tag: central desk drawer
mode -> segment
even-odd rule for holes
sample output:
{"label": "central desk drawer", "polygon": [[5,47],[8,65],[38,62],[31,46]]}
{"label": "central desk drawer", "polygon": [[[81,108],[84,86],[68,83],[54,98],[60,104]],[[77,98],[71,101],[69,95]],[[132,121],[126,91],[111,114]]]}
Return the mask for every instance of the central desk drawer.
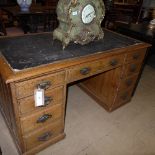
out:
{"label": "central desk drawer", "polygon": [[63,84],[65,80],[65,73],[63,70],[62,72],[54,73],[55,74],[50,74],[39,77],[25,81],[14,84],[16,85],[16,92],[17,98],[21,98],[29,96],[34,94],[34,90],[39,87],[43,89],[47,90],[59,85]]}
{"label": "central desk drawer", "polygon": [[63,125],[62,120],[61,122],[60,120],[56,122],[49,126],[44,127],[44,129],[37,131],[36,131],[32,133],[28,134],[25,136],[24,137],[25,146],[26,150],[29,150],[35,147],[43,144],[49,141],[50,140],[51,140],[60,134],[63,133]]}
{"label": "central desk drawer", "polygon": [[68,69],[67,76],[67,81],[70,82],[71,82],[85,78],[95,74],[100,73],[104,71],[106,71],[116,67],[122,64],[123,62],[123,55],[116,55],[118,56],[109,57],[101,59],[94,61],[81,64],[77,66],[74,66]]}
{"label": "central desk drawer", "polygon": [[61,87],[57,87],[53,89],[51,89],[45,92],[45,106],[41,107],[35,107],[35,105],[34,96],[32,96],[21,99],[18,100],[20,113],[23,114],[28,113],[32,113],[32,111],[37,110],[35,111],[40,110],[42,110],[48,107],[49,109],[49,107],[54,105],[57,104],[62,104],[64,95],[64,88],[62,85]]}
{"label": "central desk drawer", "polygon": [[34,114],[26,116],[26,117],[21,118],[21,123],[23,134],[26,134],[30,132],[35,130],[36,129],[41,128],[58,119],[62,118],[63,110],[63,106],[62,104],[58,105],[60,104],[53,106],[51,106],[53,107],[45,110],[42,110],[42,112],[38,112]]}

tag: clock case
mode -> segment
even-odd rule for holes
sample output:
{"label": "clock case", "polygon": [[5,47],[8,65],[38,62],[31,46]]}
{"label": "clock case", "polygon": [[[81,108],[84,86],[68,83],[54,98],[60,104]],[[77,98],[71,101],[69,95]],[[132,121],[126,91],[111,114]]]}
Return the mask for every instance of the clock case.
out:
{"label": "clock case", "polygon": [[[57,18],[59,22],[59,24],[58,28],[55,29],[53,33],[53,39],[57,39],[61,41],[63,45],[63,48],[65,48],[69,43],[70,42],[78,43],[83,45],[88,43],[96,39],[97,40],[101,39],[105,36],[101,27],[101,23],[104,18],[105,14],[105,7],[103,1],[104,0],[59,0],[57,7]],[[94,7],[96,16],[94,18],[91,23],[86,24],[82,22],[82,11],[88,4],[92,5]]]}

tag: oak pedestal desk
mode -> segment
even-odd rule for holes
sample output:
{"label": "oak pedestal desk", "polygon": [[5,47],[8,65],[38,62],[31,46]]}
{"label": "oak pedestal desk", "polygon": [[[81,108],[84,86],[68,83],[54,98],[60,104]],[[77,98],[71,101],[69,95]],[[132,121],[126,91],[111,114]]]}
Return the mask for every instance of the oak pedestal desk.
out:
{"label": "oak pedestal desk", "polygon": [[[102,106],[108,111],[111,111],[130,101],[137,82],[146,53],[147,49],[150,45],[118,34],[104,29],[105,35],[103,40],[93,42],[83,46],[74,44],[70,44],[65,50],[62,50],[61,43],[52,39],[52,33],[46,33],[13,37],[4,37],[0,39],[0,50],[1,54],[0,59],[0,108],[16,145],[20,154],[33,154],[52,144],[64,138],[66,95],[67,84],[78,81],[81,88],[87,92],[91,96]],[[35,107],[34,100],[34,90],[39,87],[45,90],[45,106],[39,107]]]}

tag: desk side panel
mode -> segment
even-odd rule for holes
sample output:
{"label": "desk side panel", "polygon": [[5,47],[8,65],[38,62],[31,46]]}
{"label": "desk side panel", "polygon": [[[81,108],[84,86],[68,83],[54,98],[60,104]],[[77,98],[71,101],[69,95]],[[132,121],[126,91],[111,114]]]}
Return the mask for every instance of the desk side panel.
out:
{"label": "desk side panel", "polygon": [[20,136],[20,129],[18,125],[20,125],[17,122],[17,114],[16,110],[18,110],[19,109],[15,106],[14,105],[13,98],[12,89],[10,84],[6,84],[5,81],[1,75],[0,76],[0,109],[6,124],[7,125],[11,135],[12,135],[12,137],[17,147],[20,154],[21,154],[21,149],[19,148],[22,148],[22,144]]}

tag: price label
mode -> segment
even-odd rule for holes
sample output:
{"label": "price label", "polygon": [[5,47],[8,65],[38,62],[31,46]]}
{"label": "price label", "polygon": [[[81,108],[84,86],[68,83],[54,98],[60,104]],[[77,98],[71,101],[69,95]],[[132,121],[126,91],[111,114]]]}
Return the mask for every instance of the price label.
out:
{"label": "price label", "polygon": [[39,88],[35,90],[34,93],[35,107],[44,106],[44,89],[41,89]]}
{"label": "price label", "polygon": [[73,11],[72,14],[74,16],[78,15],[78,11]]}

